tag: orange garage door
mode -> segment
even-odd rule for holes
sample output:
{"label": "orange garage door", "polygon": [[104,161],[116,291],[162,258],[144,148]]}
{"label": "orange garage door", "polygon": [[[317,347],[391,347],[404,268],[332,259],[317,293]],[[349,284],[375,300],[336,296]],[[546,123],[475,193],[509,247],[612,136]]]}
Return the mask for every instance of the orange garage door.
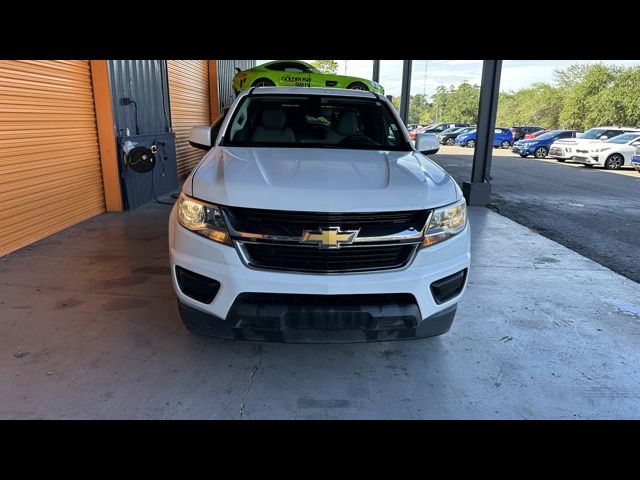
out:
{"label": "orange garage door", "polygon": [[0,256],[5,254],[100,213],[104,212],[104,195],[89,61],[0,61]]}
{"label": "orange garage door", "polygon": [[179,178],[184,178],[204,155],[204,151],[190,146],[188,140],[191,127],[197,125],[211,124],[208,60],[169,60],[167,64],[168,72],[172,127],[176,135],[177,170]]}

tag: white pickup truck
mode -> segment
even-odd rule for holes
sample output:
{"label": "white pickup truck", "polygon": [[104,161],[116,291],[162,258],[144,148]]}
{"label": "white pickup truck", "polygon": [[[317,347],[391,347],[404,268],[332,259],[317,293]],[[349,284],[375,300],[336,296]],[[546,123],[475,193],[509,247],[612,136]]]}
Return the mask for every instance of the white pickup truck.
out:
{"label": "white pickup truck", "polygon": [[183,324],[194,334],[239,339],[296,342],[323,341],[367,341],[439,335],[449,330],[468,276],[470,260],[470,234],[464,197],[454,179],[424,155],[438,151],[435,135],[419,137],[415,149],[399,117],[387,98],[372,92],[334,89],[263,87],[242,92],[223,118],[211,126],[193,128],[190,144],[209,151],[186,180],[169,219],[169,244],[172,276]]}
{"label": "white pickup truck", "polygon": [[635,133],[640,132],[640,129],[628,127],[612,127],[607,126],[601,127],[591,128],[574,139],[563,139],[555,141],[550,147],[548,155],[560,162],[564,162],[567,160],[575,160],[588,165],[599,164],[599,158],[593,159],[590,154],[599,152],[595,152],[600,143],[626,133]]}

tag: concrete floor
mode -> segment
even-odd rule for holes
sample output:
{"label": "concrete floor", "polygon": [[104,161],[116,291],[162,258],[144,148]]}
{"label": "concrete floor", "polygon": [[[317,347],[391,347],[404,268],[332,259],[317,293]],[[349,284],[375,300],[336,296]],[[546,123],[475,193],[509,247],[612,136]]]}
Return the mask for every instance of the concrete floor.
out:
{"label": "concrete floor", "polygon": [[166,221],[170,207],[152,204],[133,213],[101,215],[0,260],[0,418],[236,418],[356,418],[360,419],[415,418],[640,418],[640,290],[639,285],[486,208],[470,208],[473,256],[469,287],[450,333],[429,339],[367,344],[319,345],[258,344],[191,337],[180,324],[168,272]]}

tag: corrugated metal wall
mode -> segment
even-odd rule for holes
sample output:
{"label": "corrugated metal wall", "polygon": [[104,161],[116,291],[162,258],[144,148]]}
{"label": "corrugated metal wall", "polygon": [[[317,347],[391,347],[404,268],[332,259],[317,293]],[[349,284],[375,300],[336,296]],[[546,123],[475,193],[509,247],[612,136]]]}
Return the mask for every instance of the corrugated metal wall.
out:
{"label": "corrugated metal wall", "polygon": [[0,61],[0,256],[10,252],[100,213],[104,211],[104,194],[89,60],[68,61]]}
{"label": "corrugated metal wall", "polygon": [[233,77],[236,73],[235,66],[243,70],[255,67],[257,62],[254,60],[217,60],[219,109],[226,106],[230,106],[235,98],[233,91],[232,84]]}
{"label": "corrugated metal wall", "polygon": [[125,136],[127,127],[130,135],[136,135],[135,122],[136,107],[132,104],[128,105],[122,105],[122,98],[131,98],[137,103],[139,132],[141,134],[169,132],[171,126],[167,83],[166,60],[109,60],[111,89],[113,100],[113,112],[117,136]]}
{"label": "corrugated metal wall", "polygon": [[[133,209],[157,197],[170,192],[178,188],[176,169],[176,152],[174,135],[171,131],[171,119],[168,88],[167,65],[166,60],[110,60],[109,69],[114,120],[118,145],[118,158],[125,209]],[[153,171],[142,174],[134,172],[124,164],[124,154],[121,147],[127,140],[146,146],[159,142],[164,143],[156,155],[157,163]],[[136,104],[123,105],[123,98],[134,100]],[[138,128],[136,132],[136,120]]]}
{"label": "corrugated metal wall", "polygon": [[192,127],[196,125],[210,125],[211,121],[208,60],[169,60],[167,64],[172,127],[176,135],[176,153],[178,178],[182,178],[188,175],[204,154],[203,150],[192,147],[189,143],[189,135]]}

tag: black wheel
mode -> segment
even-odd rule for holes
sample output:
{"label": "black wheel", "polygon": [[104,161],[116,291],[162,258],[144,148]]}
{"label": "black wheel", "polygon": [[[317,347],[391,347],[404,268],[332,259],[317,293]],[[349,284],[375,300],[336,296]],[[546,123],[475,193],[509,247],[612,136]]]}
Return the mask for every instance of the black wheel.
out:
{"label": "black wheel", "polygon": [[501,142],[501,148],[506,149],[507,149],[511,147],[511,143],[509,141],[505,140]]}
{"label": "black wheel", "polygon": [[604,168],[607,169],[616,170],[620,168],[620,167],[624,165],[624,158],[619,154],[611,154],[606,160],[604,164]]}
{"label": "black wheel", "polygon": [[537,147],[534,152],[534,156],[537,158],[544,158],[547,156],[548,152],[547,148],[545,147]]}
{"label": "black wheel", "polygon": [[472,148],[476,147],[475,146],[475,140],[471,139],[472,140],[468,140],[466,146]]}
{"label": "black wheel", "polygon": [[367,91],[369,90],[366,85],[361,82],[353,82],[347,86],[347,89],[362,90]]}
{"label": "black wheel", "polygon": [[556,158],[557,161],[563,163],[567,160],[566,159],[560,158]]}
{"label": "black wheel", "polygon": [[522,158],[526,158],[528,155],[524,154],[519,154]]}
{"label": "black wheel", "polygon": [[446,145],[451,146],[452,146],[456,143],[455,142],[454,138],[448,138],[446,141]]}
{"label": "black wheel", "polygon": [[274,82],[266,78],[260,78],[256,80],[255,80],[252,85],[254,87],[264,87],[275,86]]}

